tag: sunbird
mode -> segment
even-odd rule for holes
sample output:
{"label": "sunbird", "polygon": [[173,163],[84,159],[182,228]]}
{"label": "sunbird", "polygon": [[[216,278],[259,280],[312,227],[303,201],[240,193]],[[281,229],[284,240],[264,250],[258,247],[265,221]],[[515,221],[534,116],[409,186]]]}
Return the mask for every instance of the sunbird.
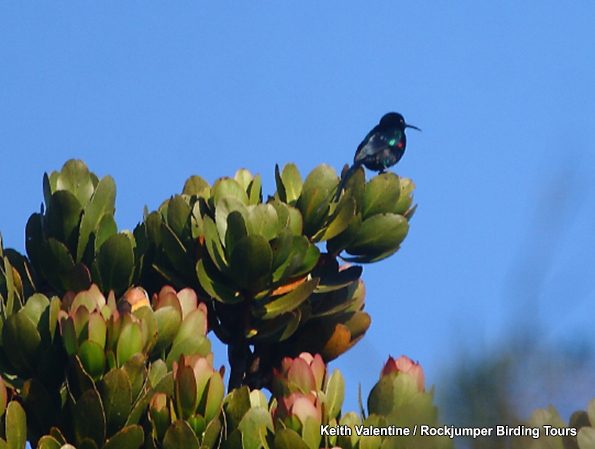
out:
{"label": "sunbird", "polygon": [[387,168],[392,166],[399,162],[405,152],[406,144],[405,128],[410,128],[421,131],[421,129],[413,125],[406,123],[404,117],[399,113],[393,112],[389,112],[382,117],[379,122],[365,137],[356,150],[353,163],[343,177],[337,191],[336,198],[338,198],[347,181],[355,171],[362,165],[371,170],[383,173]]}

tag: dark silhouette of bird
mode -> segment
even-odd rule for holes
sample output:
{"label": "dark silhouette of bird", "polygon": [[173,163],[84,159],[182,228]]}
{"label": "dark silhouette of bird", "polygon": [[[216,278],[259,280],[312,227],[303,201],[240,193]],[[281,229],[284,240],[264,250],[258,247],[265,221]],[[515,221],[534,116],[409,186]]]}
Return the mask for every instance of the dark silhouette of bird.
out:
{"label": "dark silhouette of bird", "polygon": [[405,128],[410,128],[422,131],[417,127],[406,123],[404,118],[400,113],[390,112],[381,117],[379,124],[374,127],[365,137],[356,150],[353,163],[343,177],[336,193],[336,198],[338,198],[347,181],[355,171],[362,165],[371,170],[383,173],[387,168],[392,166],[399,162],[405,152],[406,144]]}

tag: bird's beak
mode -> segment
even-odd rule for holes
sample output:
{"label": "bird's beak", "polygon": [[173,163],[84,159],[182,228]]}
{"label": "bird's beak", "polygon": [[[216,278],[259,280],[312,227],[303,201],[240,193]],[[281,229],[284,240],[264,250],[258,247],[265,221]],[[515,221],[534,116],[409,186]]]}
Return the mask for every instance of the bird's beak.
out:
{"label": "bird's beak", "polygon": [[407,128],[411,128],[417,130],[421,132],[422,130],[419,128],[413,125],[407,124],[405,124],[406,129]]}

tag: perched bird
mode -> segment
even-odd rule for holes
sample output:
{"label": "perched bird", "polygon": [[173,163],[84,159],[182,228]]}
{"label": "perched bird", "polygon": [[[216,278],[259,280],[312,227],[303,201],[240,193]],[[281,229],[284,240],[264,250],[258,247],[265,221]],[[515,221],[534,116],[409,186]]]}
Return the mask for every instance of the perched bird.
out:
{"label": "perched bird", "polygon": [[338,198],[347,181],[356,169],[363,165],[368,169],[382,173],[389,167],[394,165],[399,162],[405,152],[406,144],[405,128],[411,128],[421,131],[418,127],[406,123],[404,118],[400,113],[390,112],[381,117],[379,124],[374,127],[365,137],[358,147],[355,154],[353,164],[345,174],[338,188],[336,197]]}

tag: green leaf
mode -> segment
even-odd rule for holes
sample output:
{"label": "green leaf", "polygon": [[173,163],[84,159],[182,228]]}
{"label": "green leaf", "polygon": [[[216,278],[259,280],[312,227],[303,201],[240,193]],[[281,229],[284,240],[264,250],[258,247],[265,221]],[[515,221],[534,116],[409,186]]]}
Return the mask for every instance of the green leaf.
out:
{"label": "green leaf", "polygon": [[231,431],[238,427],[239,423],[243,417],[251,407],[250,400],[250,390],[246,385],[232,390],[227,396],[224,401],[224,405],[225,415],[228,423],[228,427]]}
{"label": "green leaf", "polygon": [[173,362],[178,360],[181,355],[189,355],[198,354],[203,356],[207,356],[211,349],[210,342],[207,338],[201,335],[194,335],[185,339],[177,341],[172,347],[166,358],[166,362],[169,368],[173,367]]}
{"label": "green leaf", "polygon": [[415,185],[411,179],[407,178],[400,178],[400,194],[397,203],[395,207],[394,213],[400,214],[404,214],[411,206],[413,199],[412,193],[415,188]]}
{"label": "green leaf", "polygon": [[279,278],[280,279],[296,278],[312,271],[312,270],[317,264],[320,254],[319,249],[314,245],[304,236],[294,236],[293,239],[291,254],[287,258],[287,262],[276,270],[278,276],[283,266],[285,266]]}
{"label": "green leaf", "polygon": [[274,445],[275,449],[309,449],[308,445],[304,441],[296,432],[290,429],[287,428],[283,429],[279,429],[275,434]]}
{"label": "green leaf", "polygon": [[266,320],[275,318],[282,314],[293,311],[301,305],[304,301],[308,299],[318,285],[319,279],[317,278],[305,281],[300,284],[290,292],[271,301],[263,305],[259,309],[262,318]]}
{"label": "green leaf", "polygon": [[256,175],[252,180],[249,185],[247,191],[249,198],[249,204],[255,205],[262,201],[262,179],[260,175]]}
{"label": "green leaf", "polygon": [[135,354],[141,352],[143,347],[142,334],[139,323],[129,321],[122,324],[122,329],[117,342],[116,355],[118,366],[121,366],[125,363]]}
{"label": "green leaf", "polygon": [[242,168],[237,170],[234,176],[234,180],[246,191],[248,190],[249,185],[253,178],[253,176],[249,170]]}
{"label": "green leaf", "polygon": [[105,414],[107,435],[112,435],[125,424],[126,420],[131,409],[132,397],[131,388],[131,384],[125,372],[122,368],[114,368],[103,377],[98,389],[101,396]]}
{"label": "green leaf", "polygon": [[245,204],[236,198],[231,197],[229,198],[223,198],[216,204],[215,217],[215,221],[218,235],[221,242],[223,242],[226,236],[228,223],[227,222],[228,216],[234,212],[238,212],[247,217],[247,208]]}
{"label": "green leaf", "polygon": [[219,373],[214,373],[211,377],[208,384],[207,397],[204,412],[204,416],[207,421],[211,421],[218,415],[221,409],[221,406],[225,391],[225,389],[222,378],[220,377]]}
{"label": "green leaf", "polygon": [[62,446],[60,442],[51,436],[47,435],[44,435],[38,442],[37,449],[61,449]]}
{"label": "green leaf", "polygon": [[275,238],[278,234],[280,230],[278,217],[275,208],[269,204],[258,204],[257,206],[248,206],[246,217],[246,226],[249,235],[258,235],[264,237],[267,242]]}
{"label": "green leaf", "polygon": [[592,398],[588,404],[587,408],[587,412],[589,419],[590,422],[592,426],[595,426],[595,398]]}
{"label": "green leaf", "polygon": [[5,384],[1,377],[0,378],[0,416],[4,416],[4,415],[8,401],[8,392]]}
{"label": "green leaf", "polygon": [[34,324],[26,314],[21,311],[11,316],[5,321],[3,328],[2,343],[8,359],[18,373],[24,376],[31,376],[33,373],[33,368],[37,361],[38,355],[38,349],[41,342],[41,337]]}
{"label": "green leaf", "polygon": [[56,180],[55,190],[65,190],[74,195],[82,206],[86,205],[94,191],[94,187],[93,180],[87,166],[83,161],[71,159],[64,164]]}
{"label": "green leaf", "polygon": [[341,289],[351,284],[360,278],[363,270],[361,266],[351,266],[340,271],[336,270],[319,274],[317,272],[315,275],[320,277],[320,281],[315,291],[317,293],[324,293]]}
{"label": "green leaf", "polygon": [[346,249],[349,254],[356,255],[370,255],[375,256],[391,250],[396,250],[407,234],[409,227],[407,220],[402,215],[390,214],[378,214],[369,218],[363,222],[354,239]]}
{"label": "green leaf", "polygon": [[176,308],[171,306],[166,306],[158,309],[154,312],[154,316],[157,322],[158,334],[158,338],[154,350],[155,352],[159,352],[172,344],[182,319],[181,314],[181,310],[176,310]]}
{"label": "green leaf", "polygon": [[179,365],[177,371],[174,383],[175,393],[176,415],[181,418],[187,419],[194,414],[198,403],[196,379],[192,367],[184,365]]}
{"label": "green leaf", "polygon": [[219,419],[214,419],[207,425],[205,430],[203,434],[202,443],[201,447],[214,449],[219,447],[218,443],[220,440],[221,436],[222,425]]}
{"label": "green leaf", "polygon": [[36,293],[29,297],[22,310],[22,311],[33,323],[37,325],[40,332],[46,339],[49,338],[48,319],[49,306],[50,302],[46,296],[40,293]]}
{"label": "green leaf", "polygon": [[[26,251],[33,266],[37,269],[41,271],[43,253],[44,251],[44,245],[43,243],[45,238],[43,234],[42,225],[42,216],[38,212],[30,216],[27,222],[25,230],[25,235],[26,239],[25,243],[26,247]],[[9,289],[9,295],[11,294],[11,290]]]}
{"label": "green leaf", "polygon": [[157,359],[151,363],[149,370],[148,375],[150,386],[154,388],[168,372],[166,363],[161,359]]}
{"label": "green leaf", "polygon": [[338,181],[335,171],[329,166],[323,164],[314,169],[308,176],[304,182],[301,194],[296,204],[302,214],[304,222],[304,234],[308,236],[312,236],[318,232],[324,223],[327,216],[332,195],[336,188]]}
{"label": "green leaf", "polygon": [[65,244],[72,254],[76,251],[77,234],[82,212],[82,207],[80,203],[74,195],[67,191],[57,191],[52,196],[46,214],[46,225],[49,237],[53,237]]}
{"label": "green leaf", "polygon": [[269,342],[278,343],[284,341],[293,335],[299,327],[302,316],[300,309],[296,309],[291,312],[281,315],[276,318],[260,322],[254,331],[254,336],[250,337],[253,342]]}
{"label": "green leaf", "polygon": [[178,273],[186,279],[193,279],[194,275],[194,266],[195,262],[182,241],[167,224],[162,223],[162,229],[161,240],[162,246],[167,258]]}
{"label": "green leaf", "polygon": [[115,210],[114,206],[115,202],[116,189],[114,180],[109,176],[105,176],[98,184],[89,202],[84,208],[79,230],[79,235],[76,253],[76,261],[81,262],[85,253],[91,234],[98,232],[100,221],[104,215],[113,215]]}
{"label": "green leaf", "polygon": [[185,199],[180,195],[175,195],[168,201],[167,216],[167,224],[178,237],[188,234],[189,230],[189,220],[191,212],[190,208]]}
{"label": "green leaf", "polygon": [[[295,164],[291,163],[284,166],[282,173],[278,176],[277,187],[279,193],[281,193],[280,184],[281,182],[282,184],[283,197],[279,197],[285,202],[292,205],[298,200],[302,191],[303,184],[300,173]],[[278,168],[276,165],[276,170],[278,174]]]}
{"label": "green leaf", "polygon": [[320,421],[312,417],[307,417],[305,421],[302,426],[302,437],[310,449],[318,449],[320,446],[322,435],[321,436],[320,425],[321,425]]}
{"label": "green leaf", "polygon": [[240,287],[245,288],[251,288],[257,291],[266,282],[266,278],[270,275],[272,263],[272,251],[266,239],[259,235],[250,235],[240,240],[234,247],[230,257],[230,274]]}
{"label": "green leaf", "polygon": [[325,228],[320,240],[323,241],[329,240],[343,232],[349,225],[356,212],[356,204],[354,199],[350,197],[344,197],[340,203],[331,220],[328,226]]}
{"label": "green leaf", "polygon": [[134,268],[134,257],[131,239],[128,235],[122,233],[111,236],[101,247],[97,255],[97,268],[100,274],[102,289],[106,293],[113,289],[117,296],[122,294],[130,285],[132,275]]}
{"label": "green leaf", "polygon": [[331,419],[337,417],[341,409],[344,398],[345,388],[345,383],[342,375],[339,370],[334,370],[327,382],[325,393],[325,404],[328,418]]}
{"label": "green leaf", "polygon": [[142,427],[138,425],[131,425],[122,429],[109,439],[103,447],[103,449],[136,449],[140,448],[144,441],[144,433]]}
{"label": "green leaf", "polygon": [[248,205],[248,197],[245,190],[236,180],[229,178],[221,178],[216,181],[211,191],[211,195],[214,200],[214,204],[218,204],[223,198],[235,198],[239,200],[244,204]]}
{"label": "green leaf", "polygon": [[181,420],[177,420],[169,427],[165,434],[163,441],[163,449],[200,449],[199,440],[187,422]]}
{"label": "green leaf", "polygon": [[372,389],[369,395],[367,403],[369,414],[376,414],[386,416],[390,414],[395,406],[393,376],[382,376],[380,379]]}
{"label": "green leaf", "polygon": [[207,321],[205,312],[201,309],[197,308],[188,314],[184,319],[179,329],[174,341],[174,344],[178,343],[188,338],[206,336],[207,328]]}
{"label": "green leaf", "polygon": [[11,401],[8,405],[6,415],[5,431],[7,444],[7,449],[25,449],[27,433],[27,422],[25,412],[20,404],[15,401]]}
{"label": "green leaf", "polygon": [[60,400],[58,394],[53,390],[51,395],[42,383],[40,379],[32,378],[25,381],[20,391],[20,398],[22,406],[26,410],[28,429],[28,435],[36,434],[39,435],[40,431],[47,429],[56,422],[56,417],[60,412]]}
{"label": "green leaf", "polygon": [[595,427],[584,427],[579,430],[577,437],[577,441],[579,449],[595,449]]}
{"label": "green leaf", "polygon": [[99,221],[95,235],[94,246],[94,252],[97,253],[104,243],[111,237],[117,234],[117,225],[114,218],[113,214],[107,213],[102,215]]}
{"label": "green leaf", "polygon": [[72,420],[76,443],[80,445],[83,440],[88,438],[94,441],[98,447],[102,447],[106,432],[106,424],[100,397],[98,393],[95,389],[89,389],[83,393],[74,406]]}
{"label": "green leaf", "polygon": [[227,216],[227,228],[225,234],[225,246],[227,254],[231,254],[236,243],[243,238],[247,236],[247,231],[246,224],[242,215],[240,211],[231,211]]}
{"label": "green leaf", "polygon": [[252,449],[269,448],[266,437],[268,431],[274,432],[273,422],[268,410],[259,407],[257,408],[251,408],[246,414],[240,422],[238,428],[240,429],[242,436],[242,445],[243,449]]}
{"label": "green leaf", "polygon": [[243,297],[238,291],[228,287],[223,279],[215,273],[212,272],[217,269],[213,268],[209,270],[207,268],[210,264],[201,259],[196,265],[196,272],[200,285],[207,293],[210,297],[215,299],[218,301],[228,303],[235,303],[243,301]]}
{"label": "green leaf", "polygon": [[225,253],[222,246],[220,237],[218,233],[217,227],[210,217],[205,217],[203,224],[204,226],[206,248],[211,260],[220,272],[225,272],[227,266],[227,262],[225,257]]}
{"label": "green leaf", "polygon": [[78,353],[82,364],[85,370],[94,380],[98,380],[103,374],[105,366],[105,357],[104,348],[100,346],[95,342],[90,340],[86,340],[80,345]]}
{"label": "green leaf", "polygon": [[50,237],[42,248],[41,270],[44,276],[48,281],[59,293],[63,293],[69,289],[69,279],[74,269],[74,261],[67,247],[62,243],[54,238]]}
{"label": "green leaf", "polygon": [[72,397],[75,401],[87,390],[95,388],[95,384],[93,380],[84,369],[78,356],[74,356],[70,361],[67,367],[67,389],[70,397]]}
{"label": "green leaf", "polygon": [[365,186],[364,201],[362,215],[364,219],[380,213],[394,213],[397,209],[397,204],[400,194],[400,187],[399,178],[395,173],[387,172],[378,175],[371,179]]}
{"label": "green leaf", "polygon": [[199,176],[194,175],[187,179],[184,185],[183,190],[183,194],[188,195],[193,195],[200,196],[206,198],[210,197],[210,187],[208,183],[204,179]]}

